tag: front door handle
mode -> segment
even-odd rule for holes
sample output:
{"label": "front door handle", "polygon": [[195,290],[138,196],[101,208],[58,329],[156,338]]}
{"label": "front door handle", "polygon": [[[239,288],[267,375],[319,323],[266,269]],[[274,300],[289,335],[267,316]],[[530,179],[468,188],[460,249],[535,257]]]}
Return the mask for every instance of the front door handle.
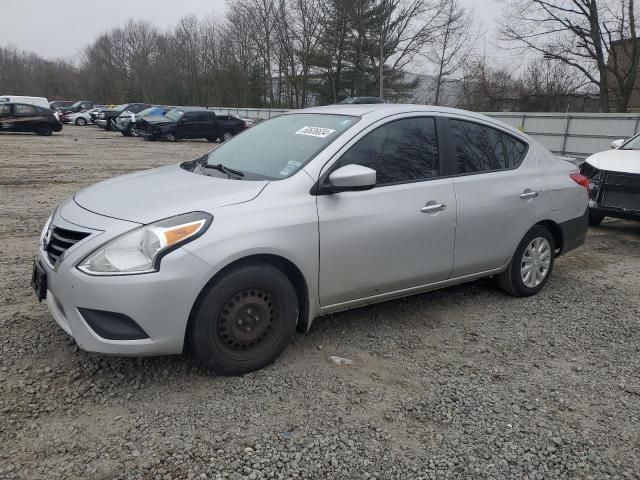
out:
{"label": "front door handle", "polygon": [[421,212],[424,213],[430,214],[431,213],[437,213],[445,210],[446,209],[446,205],[445,204],[441,204],[434,202],[428,202],[425,206],[421,208]]}
{"label": "front door handle", "polygon": [[538,197],[539,193],[540,192],[529,190],[531,189],[526,189],[521,195],[520,193],[520,198],[524,200],[532,199]]}

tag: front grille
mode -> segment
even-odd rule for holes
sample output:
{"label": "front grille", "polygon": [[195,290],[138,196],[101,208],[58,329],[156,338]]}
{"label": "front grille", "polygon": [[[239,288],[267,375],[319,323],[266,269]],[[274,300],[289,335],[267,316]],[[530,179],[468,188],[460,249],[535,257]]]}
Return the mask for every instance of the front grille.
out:
{"label": "front grille", "polygon": [[57,227],[52,228],[50,240],[46,246],[45,251],[51,263],[55,264],[59,257],[72,246],[90,235],[89,233],[75,231],[64,229]]}
{"label": "front grille", "polygon": [[601,203],[603,206],[627,210],[640,211],[640,175],[613,173],[608,172],[606,175],[602,193],[602,199]]}

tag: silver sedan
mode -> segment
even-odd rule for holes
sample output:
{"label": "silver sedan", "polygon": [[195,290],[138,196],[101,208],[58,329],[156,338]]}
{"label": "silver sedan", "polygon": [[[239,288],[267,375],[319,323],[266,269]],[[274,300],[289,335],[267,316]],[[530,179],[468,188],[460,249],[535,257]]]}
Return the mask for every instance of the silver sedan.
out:
{"label": "silver sedan", "polygon": [[294,111],[256,125],[202,157],[180,164],[115,178],[87,188],[61,203],[44,228],[31,282],[39,299],[46,301],[54,319],[84,350],[123,355],[178,354],[189,348],[205,366],[223,375],[238,375],[258,369],[275,360],[287,346],[296,328],[304,331],[321,315],[492,276],[512,296],[536,295],[550,279],[556,257],[583,244],[587,230],[588,180],[571,164],[558,159],[525,134],[492,119],[465,111],[413,105],[345,105]]}

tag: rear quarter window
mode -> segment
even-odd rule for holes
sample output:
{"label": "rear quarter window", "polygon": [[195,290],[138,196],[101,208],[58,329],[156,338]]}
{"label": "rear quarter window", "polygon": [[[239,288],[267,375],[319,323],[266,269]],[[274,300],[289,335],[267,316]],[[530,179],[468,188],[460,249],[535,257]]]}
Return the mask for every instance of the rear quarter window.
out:
{"label": "rear quarter window", "polygon": [[473,122],[455,119],[450,119],[451,129],[454,140],[459,174],[468,174],[513,169],[519,167],[525,158],[528,150],[528,144],[498,129],[485,125]]}

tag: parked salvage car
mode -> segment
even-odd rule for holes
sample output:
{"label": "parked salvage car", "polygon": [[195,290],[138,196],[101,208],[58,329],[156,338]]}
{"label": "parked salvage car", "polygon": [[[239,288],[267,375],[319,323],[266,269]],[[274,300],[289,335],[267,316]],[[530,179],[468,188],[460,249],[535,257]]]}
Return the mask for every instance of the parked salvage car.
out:
{"label": "parked salvage car", "polygon": [[385,103],[384,99],[377,97],[370,96],[368,97],[363,96],[359,97],[348,97],[339,102],[339,104],[381,104]]}
{"label": "parked salvage car", "polygon": [[63,114],[62,119],[61,119],[63,123],[69,123],[74,124],[78,126],[83,126],[93,122],[92,116],[93,112],[98,113],[103,107],[96,107],[79,112],[75,113],[71,113]]}
{"label": "parked salvage car", "polygon": [[135,114],[150,107],[151,105],[144,103],[128,103],[113,107],[115,108],[104,109],[97,114],[97,119],[94,123],[108,131],[116,129],[117,131],[116,118],[123,113],[127,112]]}
{"label": "parked salvage car", "polygon": [[597,153],[587,158],[581,166],[581,173],[590,179],[590,196],[589,225],[598,226],[606,217],[610,217],[635,220],[640,220],[640,134],[628,140],[617,140],[611,143],[612,150]]}
{"label": "parked salvage car", "polygon": [[118,116],[116,120],[116,128],[125,136],[137,136],[137,121],[146,117],[162,117],[169,111],[175,107],[161,106],[152,106],[136,114],[128,112],[123,113]]}
{"label": "parked salvage car", "polygon": [[149,117],[141,119],[137,128],[138,135],[150,141],[161,138],[171,141],[177,141],[181,139],[190,139],[205,138],[212,142],[219,139],[223,141],[229,140],[236,134],[247,128],[246,122],[230,116],[218,117],[213,111],[197,107],[179,107],[170,111],[163,117]]}
{"label": "parked salvage car", "polygon": [[261,123],[196,160],[107,180],[69,197],[55,211],[42,230],[39,256],[33,270],[33,286],[39,300],[45,300],[55,321],[85,350],[122,355],[178,354],[188,347],[205,366],[223,375],[244,374],[273,362],[288,345],[296,327],[306,331],[317,316],[491,276],[511,295],[525,297],[539,293],[551,276],[555,257],[578,247],[586,239],[588,204],[587,180],[574,165],[557,159],[536,141],[509,126],[476,113],[418,105],[328,106],[289,112]]}
{"label": "parked salvage car", "polygon": [[23,132],[33,132],[42,135],[51,135],[52,132],[60,132],[63,127],[58,118],[55,112],[51,109],[29,104],[15,103],[0,103],[0,131]]}
{"label": "parked salvage car", "polygon": [[77,113],[89,109],[93,108],[97,105],[92,101],[86,100],[80,100],[67,107],[60,108],[62,113]]}

